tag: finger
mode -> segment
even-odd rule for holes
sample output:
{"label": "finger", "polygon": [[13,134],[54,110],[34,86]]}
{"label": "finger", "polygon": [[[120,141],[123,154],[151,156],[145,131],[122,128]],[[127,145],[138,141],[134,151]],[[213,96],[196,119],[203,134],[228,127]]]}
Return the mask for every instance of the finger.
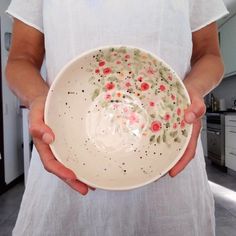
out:
{"label": "finger", "polygon": [[64,181],[65,182],[71,187],[77,191],[84,195],[88,193],[88,189],[87,185],[79,181],[73,171],[72,171],[56,160],[48,145],[44,143],[39,139],[34,139],[34,142],[38,152],[39,152],[40,157],[44,167],[47,171],[54,174]]}
{"label": "finger", "polygon": [[203,99],[198,97],[196,97],[192,99],[192,103],[191,104],[185,111],[185,121],[188,123],[193,123],[198,119],[199,119],[205,114],[206,108],[205,104]]}
{"label": "finger", "polygon": [[189,143],[183,155],[176,165],[169,171],[169,175],[172,177],[176,176],[179,173],[185,168],[190,161],[194,158],[197,145],[198,138],[200,131],[201,127],[201,123],[202,122],[198,121],[194,123],[193,128],[192,135],[190,139]]}
{"label": "finger", "polygon": [[[79,192],[83,195],[86,195],[88,192],[88,186],[80,181],[78,180],[72,180],[68,179],[64,181],[73,189]],[[92,188],[91,190],[93,190]]]}

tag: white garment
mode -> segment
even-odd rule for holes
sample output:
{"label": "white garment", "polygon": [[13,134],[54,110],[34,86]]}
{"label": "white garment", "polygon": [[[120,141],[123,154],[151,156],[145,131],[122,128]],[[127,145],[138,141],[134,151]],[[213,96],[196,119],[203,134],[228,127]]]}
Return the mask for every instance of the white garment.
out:
{"label": "white garment", "polygon": [[[84,197],[70,188],[55,176],[46,172],[43,167],[35,148],[33,152],[29,173],[28,182],[13,235],[20,236],[45,236],[49,235],[62,236],[67,235],[75,236],[80,235],[97,236],[155,236],[214,236],[214,202],[207,180],[202,148],[199,141],[194,160],[176,178],[171,178],[167,175],[156,182],[135,190],[121,192],[97,190]],[[190,68],[190,61],[192,50],[192,32],[198,30],[228,13],[221,0],[110,0],[13,0],[8,10],[10,14],[44,33],[45,38],[47,77],[48,83],[51,84],[56,75],[64,64],[79,54],[89,49],[111,44],[124,44],[143,48],[152,52],[165,60],[183,79]]]}

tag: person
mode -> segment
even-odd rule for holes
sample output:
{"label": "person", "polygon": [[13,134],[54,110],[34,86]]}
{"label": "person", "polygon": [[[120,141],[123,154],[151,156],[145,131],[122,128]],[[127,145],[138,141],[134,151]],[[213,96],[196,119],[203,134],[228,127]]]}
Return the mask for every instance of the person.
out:
{"label": "person", "polygon": [[[32,0],[12,0],[7,13],[14,17],[13,38],[6,71],[7,79],[9,86],[25,106],[29,108],[29,124],[34,143],[27,184],[13,234],[17,236],[53,235],[60,236],[69,235],[108,236],[143,236],[147,235],[164,236],[210,236],[215,235],[214,206],[213,197],[208,184],[201,142],[199,138],[200,126],[200,119],[205,111],[203,97],[219,83],[223,74],[223,65],[219,50],[217,28],[215,21],[227,14],[227,10],[221,0],[187,0],[177,1],[149,0],[145,1],[141,0],[82,0],[78,1]],[[69,61],[86,50],[99,47],[105,45],[133,45],[150,51],[157,55],[168,63],[183,80],[191,98],[191,104],[185,113],[185,121],[193,124],[193,133],[187,149],[178,163],[163,177],[155,182],[134,190],[117,192],[97,189],[94,191],[77,179],[74,173],[57,161],[50,150],[49,145],[55,138],[52,130],[44,124],[43,115],[45,101],[49,88],[60,69]],[[39,71],[45,57],[47,76],[46,81],[42,79]]]}

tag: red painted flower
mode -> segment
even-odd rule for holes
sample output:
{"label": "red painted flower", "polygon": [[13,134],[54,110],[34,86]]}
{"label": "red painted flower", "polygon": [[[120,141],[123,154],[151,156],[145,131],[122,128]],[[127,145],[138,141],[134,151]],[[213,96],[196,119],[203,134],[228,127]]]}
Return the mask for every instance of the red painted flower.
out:
{"label": "red painted flower", "polygon": [[157,121],[153,121],[151,125],[151,131],[155,133],[156,132],[158,132],[161,128],[161,123]]}
{"label": "red painted flower", "polygon": [[100,61],[99,64],[100,68],[101,67],[105,65],[105,61]]}
{"label": "red painted flower", "polygon": [[152,101],[148,103],[150,104],[149,105],[152,107],[156,106],[154,105],[156,104]]}
{"label": "red painted flower", "polygon": [[167,88],[163,85],[160,85],[159,89],[161,90],[159,91],[165,91],[166,89]]}
{"label": "red painted flower", "polygon": [[118,97],[121,97],[122,94],[119,92],[117,94]]}
{"label": "red painted flower", "polygon": [[169,121],[170,119],[170,114],[167,113],[164,117],[165,122],[166,121]]}
{"label": "red painted flower", "polygon": [[105,68],[103,71],[104,75],[107,75],[111,73],[112,72],[111,68]]}
{"label": "red painted flower", "polygon": [[174,129],[177,129],[177,123],[174,123],[173,126]]}
{"label": "red painted flower", "polygon": [[98,74],[100,71],[99,69],[96,69],[95,72],[96,73]]}
{"label": "red painted flower", "polygon": [[121,61],[116,61],[116,64],[121,64]]}
{"label": "red painted flower", "polygon": [[180,116],[181,114],[181,109],[179,108],[177,108],[177,115]]}
{"label": "red painted flower", "polygon": [[150,86],[149,85],[148,83],[144,82],[141,84],[141,90],[144,91],[148,90]]}
{"label": "red painted flower", "polygon": [[186,123],[184,122],[186,121],[182,120],[180,125],[182,129],[183,128],[184,128]]}
{"label": "red painted flower", "polygon": [[125,54],[125,59],[130,59],[130,55],[128,53],[126,56]]}
{"label": "red painted flower", "polygon": [[112,82],[108,82],[105,86],[107,90],[110,90],[114,88],[115,86]]}

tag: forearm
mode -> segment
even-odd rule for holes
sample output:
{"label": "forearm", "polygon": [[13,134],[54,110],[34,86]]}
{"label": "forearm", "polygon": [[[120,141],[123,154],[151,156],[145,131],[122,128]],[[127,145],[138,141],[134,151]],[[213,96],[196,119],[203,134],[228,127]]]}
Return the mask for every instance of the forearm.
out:
{"label": "forearm", "polygon": [[44,96],[46,97],[48,90],[48,86],[41,76],[38,67],[28,60],[27,60],[23,58],[21,59],[9,59],[6,69],[6,75],[8,84],[10,88],[16,96],[20,99],[22,104],[27,107],[29,108],[30,105],[35,98],[40,96]]}
{"label": "forearm", "polygon": [[191,70],[184,80],[184,83],[188,90],[194,89],[195,90],[203,97],[216,87],[219,84],[223,77],[224,69],[223,63],[220,56],[212,54],[206,54],[200,58],[194,63],[193,64]]}

